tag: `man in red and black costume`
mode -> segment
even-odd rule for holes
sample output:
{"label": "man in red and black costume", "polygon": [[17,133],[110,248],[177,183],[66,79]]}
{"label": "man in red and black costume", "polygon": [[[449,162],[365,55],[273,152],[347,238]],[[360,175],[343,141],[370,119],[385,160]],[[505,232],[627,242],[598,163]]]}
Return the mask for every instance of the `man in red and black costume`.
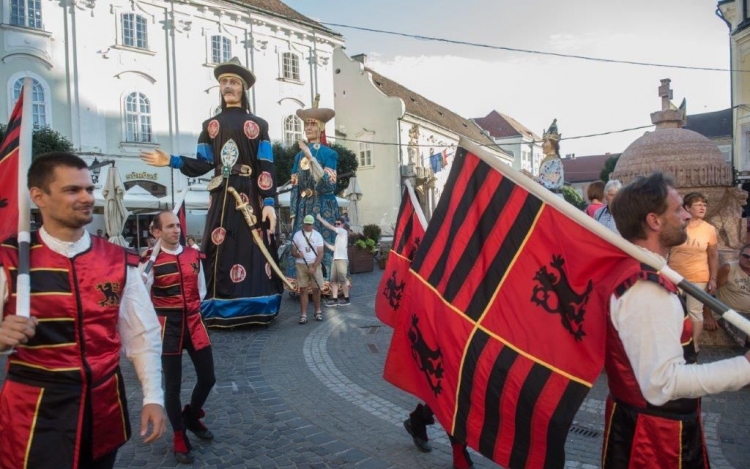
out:
{"label": "man in red and black costume", "polygon": [[[634,260],[628,260],[612,274],[618,276],[610,300],[605,364],[610,392],[606,407],[602,465],[604,469],[674,468],[710,468],[701,421],[700,396],[738,389],[750,382],[750,354],[707,364],[695,364],[696,354],[692,338],[692,324],[675,286],[670,280]],[[682,199],[672,182],[658,172],[647,178],[640,177],[618,192],[612,204],[612,211],[620,234],[632,243],[665,258],[671,247],[683,243],[686,238],[686,224],[690,217],[682,204]]]}
{"label": "man in red and black costume", "polygon": [[[0,393],[0,469],[104,469],[113,468],[118,448],[127,441],[131,433],[122,376],[119,367],[121,348],[131,360],[143,388],[144,397],[141,422],[141,434],[147,444],[160,437],[165,427],[161,381],[159,324],[137,269],[138,259],[136,255],[89,233],[83,228],[92,221],[94,202],[92,179],[86,163],[77,156],[66,153],[50,153],[36,158],[27,172],[31,199],[41,211],[44,225],[31,237],[30,261],[31,275],[30,319],[15,315],[15,276],[18,263],[17,238],[6,239],[0,247],[0,312],[3,317],[0,327],[0,351],[8,355],[6,380]],[[153,430],[147,436],[149,423]]]}
{"label": "man in red and black costume", "polygon": [[[180,243],[181,226],[178,217],[170,211],[163,211],[155,216],[152,223],[152,235],[161,241],[161,249],[147,277],[147,284],[162,330],[162,363],[165,385],[165,407],[174,432],[174,454],[179,463],[190,464],[195,460],[186,432],[186,428],[203,440],[213,440],[213,434],[200,420],[204,415],[203,406],[215,382],[214,365],[210,340],[201,316],[201,301],[207,292],[201,262],[203,254],[195,249],[186,249]],[[182,375],[182,350],[187,350],[196,371],[197,381],[193,389],[190,403],[182,410],[180,398]],[[143,258],[146,262],[153,253],[149,249]]]}

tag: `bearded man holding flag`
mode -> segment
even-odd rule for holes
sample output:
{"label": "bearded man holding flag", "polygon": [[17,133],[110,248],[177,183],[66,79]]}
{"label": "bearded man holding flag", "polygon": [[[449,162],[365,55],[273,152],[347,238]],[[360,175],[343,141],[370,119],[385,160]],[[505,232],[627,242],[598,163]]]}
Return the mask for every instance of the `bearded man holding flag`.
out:
{"label": "bearded man holding flag", "polygon": [[[677,467],[677,458],[694,467],[708,467],[706,452],[701,449],[698,396],[737,388],[750,381],[750,365],[744,357],[706,365],[691,365],[683,354],[678,305],[668,297],[672,283],[698,296],[700,292],[669,269],[660,254],[659,239],[684,231],[684,223],[665,187],[658,196],[646,191],[635,198],[650,197],[652,204],[643,212],[620,207],[641,217],[632,223],[643,229],[647,243],[637,247],[606,229],[541,186],[508,167],[476,145],[462,139],[446,186],[451,188],[440,201],[405,274],[396,272],[387,296],[396,300],[397,308],[384,308],[382,301],[377,313],[393,323],[394,332],[383,376],[398,387],[423,399],[448,433],[504,467],[559,469],[565,465],[565,440],[575,414],[607,361],[609,377],[629,386],[618,392],[619,382],[612,382],[613,396],[604,453],[605,468]],[[667,299],[658,306],[642,300],[643,312],[670,326],[666,337],[656,325],[619,330],[625,317],[617,301],[638,296],[641,282],[663,290]],[[681,422],[665,409],[652,409],[685,399],[692,400],[693,410],[681,416],[694,431],[681,435],[673,430]],[[734,312],[704,295],[701,299],[728,320],[750,330]],[[657,351],[658,361],[637,361],[640,346]],[[636,425],[626,425],[621,415],[637,413]],[[673,450],[682,438],[687,444],[679,454]],[[669,418],[671,423],[654,424],[657,418]],[[639,456],[629,460],[630,446]],[[650,383],[641,376],[654,377]]]}

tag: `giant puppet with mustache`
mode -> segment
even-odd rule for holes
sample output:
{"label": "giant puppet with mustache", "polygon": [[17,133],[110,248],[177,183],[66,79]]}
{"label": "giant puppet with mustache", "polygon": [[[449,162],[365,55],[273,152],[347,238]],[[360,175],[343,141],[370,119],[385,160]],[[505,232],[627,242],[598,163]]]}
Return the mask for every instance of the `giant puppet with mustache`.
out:
{"label": "giant puppet with mustache", "polygon": [[214,176],[209,186],[209,206],[202,244],[206,277],[207,293],[202,305],[202,313],[207,326],[228,327],[246,324],[268,324],[275,318],[279,311],[282,289],[281,279],[274,273],[278,270],[276,256],[274,199],[277,190],[273,154],[268,132],[268,123],[250,112],[246,92],[255,82],[255,75],[242,65],[237,58],[216,66],[214,74],[219,84],[221,99],[221,112],[203,123],[195,158],[167,154],[160,150],[141,153],[141,159],[150,165],[173,167],[189,177],[198,177],[212,171]]}

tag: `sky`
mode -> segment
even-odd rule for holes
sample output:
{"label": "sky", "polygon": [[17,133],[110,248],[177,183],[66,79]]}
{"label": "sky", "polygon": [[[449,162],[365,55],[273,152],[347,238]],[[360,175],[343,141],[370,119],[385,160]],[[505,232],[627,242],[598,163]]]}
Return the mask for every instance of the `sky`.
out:
{"label": "sky", "polygon": [[[676,106],[686,97],[689,115],[726,109],[731,106],[730,71],[704,71],[607,63],[499,50],[381,34],[328,25],[326,26],[344,36],[347,55],[366,54],[368,67],[464,117],[482,117],[494,110],[512,117],[540,136],[556,117],[563,139],[650,125],[650,114],[662,108],[658,92],[661,79],[670,78]],[[287,5],[318,22],[354,26],[498,46],[611,59],[697,67],[730,69],[729,28],[715,13],[717,0],[629,0],[625,2],[602,0],[578,0],[567,2],[556,0],[380,0],[376,2],[349,0],[283,0]],[[621,152],[649,128],[597,137],[563,140],[559,153],[580,156]]]}

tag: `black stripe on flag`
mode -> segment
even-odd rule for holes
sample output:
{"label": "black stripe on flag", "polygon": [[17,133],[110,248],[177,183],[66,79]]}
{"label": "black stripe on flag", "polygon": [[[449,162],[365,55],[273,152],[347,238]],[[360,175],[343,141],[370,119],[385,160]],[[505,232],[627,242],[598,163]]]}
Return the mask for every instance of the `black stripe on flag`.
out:
{"label": "black stripe on flag", "polygon": [[473,380],[476,370],[478,356],[479,358],[490,339],[488,334],[481,330],[477,329],[472,337],[465,356],[469,358],[464,360],[459,386],[459,393],[457,397],[457,402],[458,406],[454,426],[454,436],[462,441],[466,441],[467,431],[467,423],[471,406],[471,399],[473,388]]}
{"label": "black stripe on flag", "polygon": [[[404,256],[404,251],[407,245],[410,240],[414,222],[414,215],[413,213],[408,216],[408,220],[402,232],[398,241],[398,245],[396,249],[396,252]],[[409,196],[406,193],[405,196]]]}
{"label": "black stripe on flag", "polygon": [[19,147],[21,119],[23,98],[23,91],[21,93],[8,122],[5,132],[4,138],[0,143],[0,162],[4,160],[9,154]]}
{"label": "black stripe on flag", "polygon": [[475,292],[470,303],[466,309],[465,314],[477,322],[487,307],[495,292],[499,283],[510,267],[516,254],[521,247],[531,228],[538,213],[543,205],[542,201],[529,193],[518,215],[502,243],[499,250],[488,269],[482,282]]}
{"label": "black stripe on flag", "polygon": [[550,419],[547,434],[547,448],[544,467],[547,468],[562,466],[561,461],[565,461],[565,454],[564,447],[570,426],[574,418],[577,411],[591,388],[575,381],[569,381]]}
{"label": "black stripe on flag", "polygon": [[518,401],[516,406],[515,423],[515,431],[511,453],[509,467],[525,467],[531,445],[531,438],[532,422],[536,405],[540,395],[551,374],[551,370],[541,365],[535,363],[532,367],[527,376],[520,391]]}
{"label": "black stripe on flag", "polygon": [[[446,285],[443,297],[451,303],[466,281],[467,272],[471,272],[481,254],[484,247],[504,209],[516,185],[509,178],[503,178],[498,188],[494,191],[490,202],[481,217],[476,227],[472,227],[473,233]],[[461,228],[457,227],[456,232],[451,231],[449,238],[454,240]],[[482,170],[485,165],[481,164],[478,170]],[[485,171],[491,171],[488,166]]]}
{"label": "black stripe on flag", "polygon": [[[445,192],[434,211],[422,242],[420,245],[431,246],[435,239],[448,214],[448,210],[451,198],[449,193]],[[456,153],[452,168],[444,187],[450,190],[455,190],[456,184],[464,164],[467,152],[464,148],[459,148]],[[418,272],[422,264],[428,253],[428,249],[418,249],[417,254],[412,262],[412,268]]]}
{"label": "black stripe on flag", "polygon": [[494,363],[487,382],[488,384],[485,397],[485,410],[484,421],[479,440],[479,451],[488,458],[493,459],[496,444],[501,424],[500,418],[501,404],[501,398],[507,378],[511,368],[518,357],[518,353],[509,347],[504,346]]}
{"label": "black stripe on flag", "polygon": [[[442,246],[442,252],[427,280],[433,287],[437,288],[444,274],[449,255],[454,247],[451,242],[458,231],[462,229],[470,208],[476,200],[476,195],[479,191],[486,180],[488,175],[491,170],[485,163],[481,161],[468,180],[464,189],[461,199],[457,205],[450,223],[448,240],[450,241]],[[425,236],[425,244],[430,247],[432,240],[428,240],[429,229]],[[446,200],[444,204],[447,208],[451,200]],[[436,225],[438,229],[432,232],[435,234],[439,231],[440,225]],[[461,273],[465,280],[466,274],[469,270]],[[434,226],[431,221],[430,226]]]}

